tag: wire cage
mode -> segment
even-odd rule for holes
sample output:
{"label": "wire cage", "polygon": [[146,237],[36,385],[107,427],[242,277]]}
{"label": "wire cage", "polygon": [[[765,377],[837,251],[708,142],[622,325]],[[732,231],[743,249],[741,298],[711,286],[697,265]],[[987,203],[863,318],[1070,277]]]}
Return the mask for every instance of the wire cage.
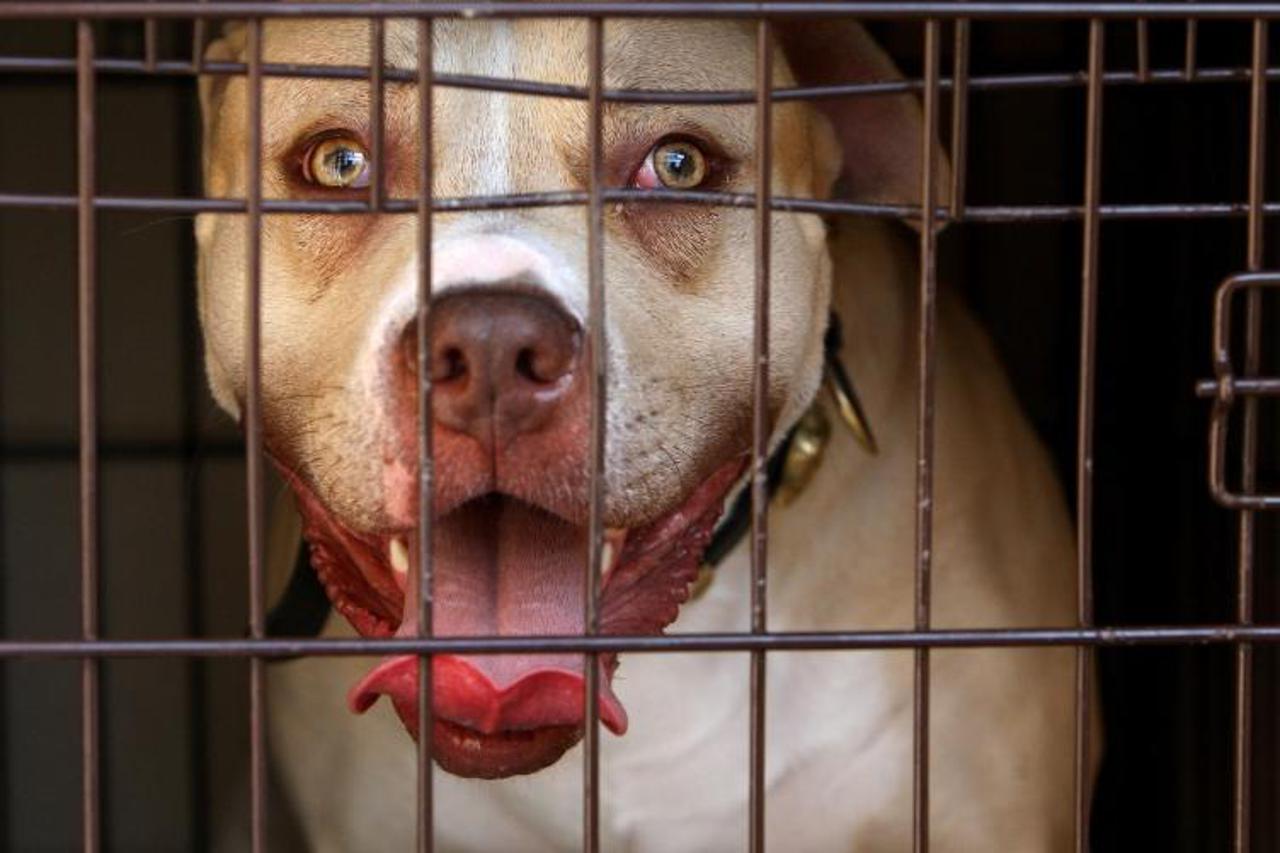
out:
{"label": "wire cage", "polygon": [[[18,125],[46,93],[74,94],[74,122],[60,126],[76,164],[70,182],[0,174],[0,231],[23,236],[22,217],[59,216],[61,234],[74,234],[76,297],[42,310],[76,311],[74,333],[57,338],[76,357],[58,375],[75,378],[74,433],[0,424],[6,615],[0,657],[5,663],[8,841],[21,845],[15,802],[25,721],[17,696],[58,661],[78,666],[78,775],[82,847],[94,851],[119,828],[102,768],[118,718],[102,709],[103,669],[128,658],[189,662],[188,844],[207,845],[209,785],[210,667],[221,658],[246,662],[247,696],[253,850],[267,849],[269,811],[263,685],[269,660],[302,655],[420,654],[418,731],[431,730],[431,654],[513,652],[736,652],[750,657],[749,848],[765,849],[765,683],[771,651],[906,650],[914,657],[913,845],[930,847],[930,655],[934,649],[1061,646],[1075,649],[1075,849],[1123,849],[1278,849],[1277,642],[1280,638],[1278,424],[1266,405],[1278,396],[1275,294],[1280,276],[1266,265],[1278,202],[1269,201],[1268,85],[1280,72],[1269,63],[1269,33],[1280,3],[714,2],[330,2],[251,0],[56,2],[17,0],[0,5],[0,69],[16,108],[5,108],[8,164],[51,141]],[[578,205],[586,215],[591,307],[586,333],[598,353],[604,351],[604,211],[637,191],[608,187],[601,168],[605,103],[754,104],[757,193],[647,191],[646,200],[751,208],[756,219],[749,632],[635,637],[598,634],[603,496],[605,378],[603,360],[592,367],[590,557],[586,565],[586,637],[432,637],[430,596],[419,602],[418,639],[308,639],[268,636],[263,573],[268,505],[261,416],[261,226],[276,213],[413,214],[419,226],[418,374],[426,370],[433,213]],[[901,631],[783,632],[768,629],[768,421],[770,212],[879,217],[918,225],[918,401],[913,627]],[[1047,355],[1048,368],[1013,365],[1015,383],[1074,489],[1077,549],[1076,624],[1049,628],[935,629],[931,612],[936,324],[940,272],[959,267],[1006,286],[968,294],[1009,357]],[[247,394],[242,436],[207,423],[191,296],[174,297],[177,414],[166,437],[114,438],[99,417],[112,382],[99,334],[111,335],[100,271],[121,231],[103,235],[106,216],[164,222],[204,211],[243,214],[248,222]],[[589,109],[589,184],[583,189],[483,198],[432,198],[430,145],[417,162],[418,198],[392,197],[382,175],[384,88],[395,81],[417,86],[421,138],[429,140],[433,88],[455,87],[584,101]],[[779,102],[917,92],[923,104],[921,198],[911,205],[778,197],[770,194],[772,106]],[[275,76],[369,81],[374,173],[366,200],[265,199],[261,187],[262,80]],[[103,576],[104,471],[118,461],[175,459],[181,508],[175,551],[185,568],[181,621],[138,631],[103,631],[101,605],[112,593]],[[611,18],[749,18],[756,28],[756,87],[750,91],[643,91],[606,88],[603,28]],[[433,20],[455,17],[577,17],[589,21],[587,87],[436,73],[429,55]],[[906,80],[772,87],[772,27],[779,18],[857,19],[878,30],[908,72]],[[246,198],[202,198],[193,177],[193,80],[200,75],[246,75],[249,85]],[[80,574],[23,593],[17,556],[37,547],[21,477],[33,460],[74,466],[77,478],[75,555]],[[212,599],[239,611],[207,582],[208,502],[236,501],[235,486],[215,495],[198,483],[212,458],[232,477],[243,459],[248,637],[207,616]],[[107,170],[122,148],[103,109],[114,86],[167,85],[173,181],[133,172],[141,193]],[[262,60],[262,21],[279,16],[367,18],[374,52],[369,67],[277,65]],[[585,702],[582,848],[600,847],[599,708]],[[385,67],[384,26],[390,18],[416,20],[422,52],[415,72]],[[29,595],[74,595],[79,618],[42,631],[17,611]],[[202,50],[213,28],[229,18],[247,22],[247,62],[206,61]],[[1033,152],[1036,127],[999,128],[1033,98],[1046,98],[1064,136]],[[418,739],[419,850],[433,849],[431,738]],[[1026,270],[997,258],[1022,239],[1049,259],[1042,289],[1018,289]],[[1099,791],[1092,790],[1089,762],[1095,682],[1101,684],[1105,755]],[[21,351],[4,373],[3,410],[22,410]],[[15,306],[25,268],[5,263],[0,259],[5,304]],[[419,495],[432,495],[430,429],[421,432]],[[998,196],[1026,179],[1018,167],[1051,172],[1014,203]],[[1028,28],[1032,69],[1007,50],[1012,27]],[[933,146],[946,137],[956,167],[941,188]],[[185,235],[168,272],[187,282],[193,249]],[[421,589],[431,589],[431,549],[424,546],[417,568]],[[1023,323],[1056,332],[1048,343],[1018,339]],[[419,397],[419,423],[430,423],[430,383]],[[596,696],[597,667],[585,666],[588,698]],[[422,499],[419,528],[430,529],[430,500]],[[1146,445],[1154,461],[1125,459]],[[1072,387],[1070,400],[1042,390]],[[1165,739],[1139,744],[1151,727]],[[16,319],[0,336],[20,337]]]}

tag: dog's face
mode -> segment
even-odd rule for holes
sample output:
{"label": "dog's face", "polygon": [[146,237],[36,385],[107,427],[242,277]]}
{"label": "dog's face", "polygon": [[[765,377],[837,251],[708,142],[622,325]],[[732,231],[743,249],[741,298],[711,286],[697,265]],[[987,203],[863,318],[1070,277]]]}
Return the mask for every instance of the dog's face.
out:
{"label": "dog's face", "polygon": [[[605,210],[606,353],[591,354],[586,337],[588,294],[586,211],[581,205],[438,214],[433,219],[432,353],[434,472],[434,631],[439,635],[581,634],[587,536],[590,363],[600,355],[607,366],[605,554],[601,615],[603,633],[657,633],[674,619],[729,491],[744,473],[750,438],[753,310],[753,211],[692,204],[624,203]],[[418,476],[416,309],[419,233],[414,215],[267,214],[262,225],[262,395],[267,449],[296,492],[315,566],[336,608],[364,635],[415,634]],[[466,775],[499,776],[531,771],[555,761],[579,736],[583,712],[581,655],[436,656],[434,752],[444,767]],[[588,185],[588,112],[584,100],[528,97],[437,86],[433,122],[434,195],[439,198],[581,189]],[[262,187],[266,198],[366,199],[371,140],[368,82],[267,77],[263,86]],[[756,159],[752,106],[651,106],[611,103],[603,116],[604,172],[609,186],[752,192]],[[804,410],[819,382],[831,277],[823,224],[813,215],[773,216],[769,410],[778,435]],[[611,20],[606,27],[606,85],[611,88],[751,89],[756,41],[748,24]],[[562,21],[486,22],[438,21],[434,28],[436,73],[527,79],[583,86],[587,83],[587,25]],[[238,417],[245,401],[246,224],[243,216],[202,214],[198,221],[200,307],[210,381],[219,404]],[[785,196],[822,197],[836,174],[838,157],[827,122],[804,104],[778,103],[774,121],[773,192]],[[241,197],[246,187],[247,94],[244,77],[202,79],[207,194]],[[366,21],[268,22],[263,33],[265,62],[366,66],[369,60]],[[394,81],[386,86],[384,162],[377,164],[390,197],[416,197],[420,141],[416,88]],[[386,692],[411,731],[416,727],[416,660],[388,660],[352,690],[351,701],[361,710]],[[387,63],[408,70],[417,67],[416,26],[394,21],[387,26]],[[617,660],[602,660],[601,719],[620,734],[626,714],[608,686]],[[244,60],[245,32],[233,28],[210,49],[210,58]],[[778,55],[776,82],[791,83],[785,58]]]}

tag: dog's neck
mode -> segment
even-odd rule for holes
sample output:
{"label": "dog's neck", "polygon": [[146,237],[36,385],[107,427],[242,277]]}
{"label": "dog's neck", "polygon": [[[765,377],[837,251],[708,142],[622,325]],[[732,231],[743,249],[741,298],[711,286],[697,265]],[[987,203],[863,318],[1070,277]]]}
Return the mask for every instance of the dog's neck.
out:
{"label": "dog's neck", "polygon": [[840,359],[853,377],[872,429],[881,434],[906,398],[909,405],[914,382],[911,327],[916,301],[912,280],[917,265],[909,250],[909,237],[890,224],[876,220],[846,219],[832,223],[830,244],[833,264],[832,308],[843,324],[844,338]]}

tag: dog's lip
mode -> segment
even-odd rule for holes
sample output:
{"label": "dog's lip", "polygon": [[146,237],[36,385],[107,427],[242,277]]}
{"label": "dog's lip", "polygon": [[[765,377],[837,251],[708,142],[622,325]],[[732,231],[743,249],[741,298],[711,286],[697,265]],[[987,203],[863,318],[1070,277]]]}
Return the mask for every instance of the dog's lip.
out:
{"label": "dog's lip", "polygon": [[[567,734],[581,729],[585,683],[580,653],[555,656],[501,655],[513,661],[505,672],[499,663],[496,678],[484,656],[463,657],[438,654],[447,671],[433,686],[435,716],[454,728],[432,730],[436,747],[448,750],[465,740],[467,750],[493,748],[493,763],[459,753],[440,762],[477,776],[530,772],[555,760],[577,740]],[[723,511],[724,499],[746,466],[741,456],[722,464],[675,507],[653,521],[632,528],[607,528],[599,612],[601,634],[659,634],[676,616],[696,575],[703,551]],[[350,531],[297,477],[292,477],[312,551],[312,561],[334,605],[363,636],[416,636],[417,535],[400,528],[367,534]],[[536,520],[540,509],[526,504],[504,532],[508,546],[520,549],[534,574],[547,571],[547,554],[586,551],[585,528],[546,512],[544,523]],[[348,694],[353,710],[364,710],[385,693],[412,734],[417,721],[417,657],[386,660]],[[582,612],[572,610],[575,593],[563,587],[536,599],[560,614],[543,623],[520,622],[504,630],[509,635],[578,635]],[[602,722],[617,734],[626,730],[625,712],[610,688],[618,656],[601,653],[600,706]],[[436,607],[465,608],[452,611],[455,629],[441,630],[448,620],[435,610],[436,636],[461,636],[494,633],[479,623],[457,630],[467,606],[442,593],[436,573]],[[528,530],[553,551],[527,550],[520,530]],[[560,731],[563,737],[507,738],[512,732]],[[453,542],[477,542],[462,518]],[[581,557],[571,566],[562,565],[560,577],[581,577]],[[539,523],[562,530],[550,540],[540,539]],[[466,562],[439,564],[458,577]],[[464,694],[465,701],[447,702],[449,690]],[[433,529],[442,534],[441,518],[434,520]],[[394,561],[409,570],[397,573]]]}
{"label": "dog's lip", "polygon": [[[431,659],[433,683],[440,686],[434,691],[433,711],[442,719],[486,735],[564,725],[577,725],[582,721],[584,681],[580,655],[542,655],[545,660],[512,683],[501,686],[464,656],[436,655]],[[416,712],[418,693],[418,657],[408,655],[387,658],[352,687],[348,694],[348,705],[354,713],[363,713],[384,693],[399,707],[408,706]],[[600,689],[598,700],[601,722],[615,734],[624,734],[628,725],[626,711],[610,687],[609,671],[612,660],[599,659]]]}

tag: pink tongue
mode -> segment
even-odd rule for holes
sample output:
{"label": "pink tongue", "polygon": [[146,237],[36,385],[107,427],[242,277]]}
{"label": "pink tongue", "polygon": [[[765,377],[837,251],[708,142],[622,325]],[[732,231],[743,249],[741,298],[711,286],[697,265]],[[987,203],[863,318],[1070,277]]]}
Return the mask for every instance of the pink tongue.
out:
{"label": "pink tongue", "polygon": [[[586,552],[585,530],[542,511],[510,499],[490,497],[469,502],[434,524],[434,634],[441,637],[582,635],[583,566]],[[437,716],[485,733],[581,723],[584,715],[583,657],[575,654],[438,656],[433,659],[433,709]],[[355,712],[367,710],[383,692],[391,697],[402,718],[417,716],[417,657],[406,656],[385,660],[351,689],[348,702]],[[626,714],[602,668],[599,701],[601,719],[610,730],[621,735],[627,728]],[[410,583],[398,636],[417,636],[417,584]]]}

